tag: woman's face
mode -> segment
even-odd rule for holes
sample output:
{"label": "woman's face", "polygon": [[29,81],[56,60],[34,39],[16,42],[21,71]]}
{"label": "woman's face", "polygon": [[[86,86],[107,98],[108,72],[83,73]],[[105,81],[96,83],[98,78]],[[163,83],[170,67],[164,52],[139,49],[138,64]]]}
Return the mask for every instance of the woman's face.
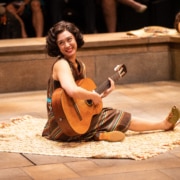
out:
{"label": "woman's face", "polygon": [[178,24],[178,32],[180,32],[180,21]]}
{"label": "woman's face", "polygon": [[68,59],[72,59],[73,57],[76,58],[77,47],[77,43],[73,34],[66,30],[63,32],[58,34],[57,37],[57,44],[61,52],[64,56],[64,57]]}

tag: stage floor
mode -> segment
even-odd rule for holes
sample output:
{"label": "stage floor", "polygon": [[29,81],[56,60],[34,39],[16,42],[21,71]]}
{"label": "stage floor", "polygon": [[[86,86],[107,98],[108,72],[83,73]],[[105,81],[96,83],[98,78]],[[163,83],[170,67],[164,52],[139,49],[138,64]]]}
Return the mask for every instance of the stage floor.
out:
{"label": "stage floor", "polygon": [[[147,160],[137,161],[126,159],[100,159],[76,158],[53,156],[34,155],[26,154],[0,152],[0,179],[19,179],[23,180],[38,179],[42,180],[47,179],[55,180],[56,179],[85,179],[92,180],[96,179],[101,180],[112,179],[124,179],[128,180],[135,179],[161,179],[165,180],[176,179],[180,179],[180,148],[176,148],[173,150],[168,152],[154,157]],[[180,108],[180,82],[174,81],[161,81],[159,82],[152,82],[148,83],[119,85],[113,93],[104,100],[104,106],[109,106],[127,111],[138,117],[145,119],[151,119],[155,121],[166,117],[173,105],[175,105]],[[46,118],[46,90],[40,91],[25,92],[0,94],[1,103],[0,104],[0,122],[4,121],[8,121],[13,117],[17,117],[25,115],[30,115],[35,117]],[[22,169],[26,166],[26,172]]]}

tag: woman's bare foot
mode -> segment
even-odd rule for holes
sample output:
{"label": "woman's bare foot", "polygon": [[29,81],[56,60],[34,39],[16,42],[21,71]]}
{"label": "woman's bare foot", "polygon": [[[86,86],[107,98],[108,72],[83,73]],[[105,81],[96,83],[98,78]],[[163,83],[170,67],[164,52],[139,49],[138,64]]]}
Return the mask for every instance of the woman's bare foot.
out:
{"label": "woman's bare foot", "polygon": [[139,5],[139,7],[135,9],[137,11],[135,12],[142,13],[145,11],[146,11],[147,7],[147,6],[142,4],[143,5]]}

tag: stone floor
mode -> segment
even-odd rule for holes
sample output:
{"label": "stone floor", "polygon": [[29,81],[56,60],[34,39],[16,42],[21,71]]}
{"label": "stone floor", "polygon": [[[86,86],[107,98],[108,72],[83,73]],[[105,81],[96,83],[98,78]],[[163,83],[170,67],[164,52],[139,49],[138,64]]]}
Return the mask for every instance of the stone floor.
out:
{"label": "stone floor", "polygon": [[[129,180],[133,179],[140,180],[148,179],[159,180],[180,180],[180,147],[147,160],[138,161],[127,159],[102,159],[80,158],[75,158],[55,156],[50,156],[26,154],[12,153],[0,152],[0,179],[7,180],[28,180],[32,179],[39,180],[44,180],[71,179],[76,180],[81,179],[92,180],[99,179],[97,180],[122,179]],[[152,119],[152,121],[158,120],[166,117],[173,105],[180,107],[180,82],[168,81],[170,82],[155,82],[140,84],[130,84],[119,86],[116,89],[111,95],[104,100],[104,105],[122,109],[130,112],[134,115],[146,119]],[[37,117],[46,118],[46,91],[38,91],[36,92],[26,92],[16,93],[0,94],[1,103],[0,104],[0,121],[9,121],[10,118],[27,114]]]}

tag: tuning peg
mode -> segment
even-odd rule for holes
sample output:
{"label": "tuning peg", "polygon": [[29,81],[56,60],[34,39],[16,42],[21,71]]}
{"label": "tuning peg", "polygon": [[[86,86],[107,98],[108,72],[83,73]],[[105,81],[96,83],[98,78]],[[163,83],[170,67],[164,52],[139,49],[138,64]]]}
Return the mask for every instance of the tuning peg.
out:
{"label": "tuning peg", "polygon": [[121,64],[119,65],[117,65],[114,69],[114,71],[119,71],[123,65]]}

